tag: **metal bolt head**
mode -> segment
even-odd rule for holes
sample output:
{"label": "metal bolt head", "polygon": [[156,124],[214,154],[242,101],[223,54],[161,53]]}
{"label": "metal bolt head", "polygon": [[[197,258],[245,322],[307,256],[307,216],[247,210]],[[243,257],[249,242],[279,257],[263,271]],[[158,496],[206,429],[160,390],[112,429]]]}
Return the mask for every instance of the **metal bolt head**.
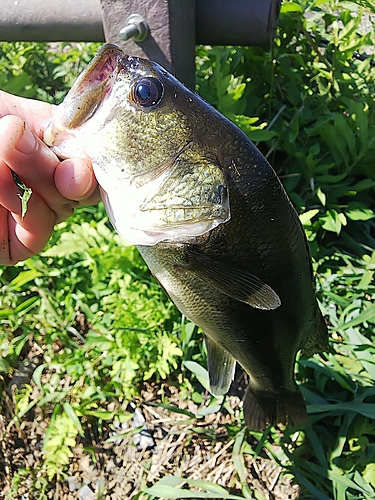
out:
{"label": "metal bolt head", "polygon": [[128,17],[126,26],[121,29],[119,33],[120,38],[125,41],[131,38],[137,42],[143,42],[148,36],[150,31],[147,23],[144,17],[138,14],[133,14]]}

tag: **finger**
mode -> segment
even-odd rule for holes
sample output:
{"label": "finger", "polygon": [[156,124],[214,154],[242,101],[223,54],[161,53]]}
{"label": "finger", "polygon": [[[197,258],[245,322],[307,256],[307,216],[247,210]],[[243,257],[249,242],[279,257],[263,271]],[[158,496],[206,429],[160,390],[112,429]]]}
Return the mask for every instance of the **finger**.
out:
{"label": "finger", "polygon": [[0,265],[11,265],[16,262],[12,262],[10,255],[10,246],[9,231],[8,218],[9,212],[5,208],[0,205]]}
{"label": "finger", "polygon": [[54,181],[54,173],[56,168],[60,163],[58,158],[54,154],[40,139],[36,137],[19,117],[11,116],[6,116],[0,119],[0,135],[3,139],[0,143],[0,158],[15,172],[25,184],[42,197],[50,208],[56,213],[56,220],[63,220],[69,217],[73,213],[74,207],[78,204],[73,201],[68,200],[62,196],[56,188]]}
{"label": "finger", "polygon": [[0,116],[11,115],[15,115],[21,118],[22,120],[27,122],[30,129],[42,140],[44,131],[53,118],[53,114],[56,108],[56,106],[43,102],[11,95],[0,90]]}
{"label": "finger", "polygon": [[[55,220],[55,214],[45,203],[43,199],[37,194],[33,193],[29,199],[27,212],[24,218],[21,218],[20,209],[15,213],[9,212],[6,207],[0,206],[0,264],[5,265],[13,265],[19,261],[24,260],[37,253],[41,252],[47,243],[52,232]],[[0,199],[0,204],[2,205],[2,199]]]}
{"label": "finger", "polygon": [[67,159],[60,163],[56,168],[54,176],[54,180],[56,187],[62,196],[70,200],[77,200],[80,205],[97,204],[100,200],[100,196],[97,182],[90,163],[84,159]]}

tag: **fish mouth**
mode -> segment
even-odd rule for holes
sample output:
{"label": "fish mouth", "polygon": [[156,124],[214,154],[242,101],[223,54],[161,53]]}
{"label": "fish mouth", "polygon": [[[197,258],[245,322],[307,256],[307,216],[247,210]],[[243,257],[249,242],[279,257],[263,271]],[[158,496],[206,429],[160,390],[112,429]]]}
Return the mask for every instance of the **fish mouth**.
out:
{"label": "fish mouth", "polygon": [[67,98],[73,98],[86,93],[93,88],[98,87],[105,86],[118,70],[123,67],[123,64],[119,62],[123,59],[124,55],[123,51],[116,46],[109,44],[105,44],[97,53],[85,70],[78,78],[68,94]]}
{"label": "fish mouth", "polygon": [[[79,129],[83,125],[95,114],[112,90],[116,81],[117,76],[120,71],[124,71],[124,61],[127,57],[119,47],[109,44],[102,46],[85,70],[80,74],[65,98],[63,105],[58,106],[54,120],[49,125],[44,132],[44,142],[53,149],[61,158],[69,157],[62,145],[68,134],[72,140],[75,136],[75,129]],[[75,150],[81,154],[86,156],[78,144]]]}
{"label": "fish mouth", "polygon": [[101,48],[82,74],[78,78],[65,99],[65,111],[60,121],[61,125],[69,129],[73,129],[79,127],[90,118],[96,111],[106,96],[112,89],[119,72],[124,70],[125,65],[124,61],[127,57],[119,47],[110,44],[106,44]]}

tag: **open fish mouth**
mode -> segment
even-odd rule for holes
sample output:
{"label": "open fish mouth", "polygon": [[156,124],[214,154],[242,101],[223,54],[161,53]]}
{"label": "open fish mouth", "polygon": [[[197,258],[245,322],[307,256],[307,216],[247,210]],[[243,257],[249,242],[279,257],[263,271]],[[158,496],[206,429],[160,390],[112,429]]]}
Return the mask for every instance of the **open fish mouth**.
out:
{"label": "open fish mouth", "polygon": [[61,117],[60,124],[68,129],[77,128],[85,122],[92,116],[103,101],[105,97],[112,89],[118,72],[124,68],[123,60],[124,54],[119,48],[113,45],[108,44],[103,46],[88,66],[86,70],[80,76],[66,97],[66,102],[70,104],[66,107],[67,113]]}
{"label": "open fish mouth", "polygon": [[126,55],[123,51],[116,46],[111,44],[105,44],[98,52],[83,72],[79,76],[64,100],[64,106],[58,108],[58,114],[55,119],[53,131],[48,128],[45,132],[45,141],[50,147],[55,146],[56,136],[61,130],[70,131],[78,129],[93,116],[106,100],[109,95],[112,91],[117,81],[120,74],[132,76],[144,71],[147,73],[151,67],[148,62],[131,56]]}
{"label": "open fish mouth", "polygon": [[106,44],[101,48],[93,59],[89,64],[86,69],[79,77],[66,97],[73,99],[90,91],[94,88],[106,86],[117,71],[119,67],[119,61],[123,58],[124,54],[119,48],[114,45]]}
{"label": "open fish mouth", "polygon": [[[79,76],[64,100],[65,105],[58,107],[54,122],[44,131],[44,141],[49,147],[54,147],[61,142],[59,136],[68,134],[75,135],[76,128],[77,130],[92,117],[100,107],[112,90],[119,72],[124,70],[124,52],[114,45],[106,44],[99,51],[83,72]],[[62,158],[69,157],[69,154],[65,154],[64,149],[58,146],[55,149],[55,153]],[[87,156],[83,152],[82,156]]]}

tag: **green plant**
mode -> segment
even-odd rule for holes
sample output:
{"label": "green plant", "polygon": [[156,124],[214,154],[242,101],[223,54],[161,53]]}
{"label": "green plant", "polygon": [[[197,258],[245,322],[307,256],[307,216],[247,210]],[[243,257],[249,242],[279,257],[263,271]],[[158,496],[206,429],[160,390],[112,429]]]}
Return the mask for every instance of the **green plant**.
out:
{"label": "green plant", "polygon": [[[298,360],[298,380],[309,406],[309,425],[299,429],[268,429],[262,434],[244,430],[239,413],[232,410],[224,398],[212,398],[205,391],[207,380],[204,345],[200,331],[177,312],[155,282],[135,248],[125,245],[109,226],[102,206],[81,208],[67,221],[59,225],[44,253],[14,267],[0,269],[0,401],[4,416],[12,406],[7,429],[20,429],[22,420],[43,419],[47,427],[38,473],[25,466],[14,469],[10,493],[15,499],[27,479],[32,484],[31,491],[43,498],[62,477],[76,445],[82,444],[91,425],[101,433],[104,425],[128,419],[127,404],[146,382],[162,393],[160,407],[184,417],[191,436],[216,436],[214,427],[203,428],[203,420],[221,408],[231,416],[231,423],[226,425],[228,445],[240,490],[229,494],[229,485],[213,484],[205,479],[185,478],[180,470],[169,471],[165,478],[144,486],[134,498],[264,498],[248,476],[250,459],[279,465],[281,473],[301,484],[300,499],[368,499],[375,497],[374,460],[375,377],[374,322],[374,189],[375,117],[374,110],[375,74],[369,58],[363,61],[353,60],[353,53],[375,44],[373,31],[363,32],[362,20],[375,10],[368,1],[305,0],[283,3],[279,29],[273,51],[241,47],[197,47],[197,88],[202,95],[243,129],[272,163],[300,214],[310,242],[317,278],[317,293],[330,328],[332,351],[321,357]],[[21,95],[60,102],[75,77],[96,50],[97,44],[54,45],[17,43],[0,45],[0,87]],[[170,403],[168,388],[178,384],[180,397],[199,406],[195,413]],[[31,358],[36,363],[9,397],[8,384]]]}
{"label": "green plant", "polygon": [[15,43],[1,42],[0,47],[0,88],[5,91],[25,97],[31,97],[57,104],[62,100],[79,73],[89,62],[99,46],[99,43],[83,44],[76,43],[72,44],[68,43],[60,44],[13,42]]}
{"label": "green plant", "polygon": [[362,23],[364,12],[356,2],[310,1],[284,3],[279,34],[271,52],[265,53],[262,49],[229,47],[207,50],[203,47],[198,50],[198,87],[200,92],[222,112],[237,123],[258,145],[280,176],[293,202],[300,211],[307,211],[310,218],[309,233],[313,254],[317,257],[323,252],[331,251],[333,244],[361,255],[365,246],[373,248],[373,190],[375,183],[373,161],[375,150],[375,116],[373,112],[374,84],[374,70],[370,65],[370,58],[360,62],[352,58],[354,51],[360,52],[373,45],[372,32],[363,32]]}

